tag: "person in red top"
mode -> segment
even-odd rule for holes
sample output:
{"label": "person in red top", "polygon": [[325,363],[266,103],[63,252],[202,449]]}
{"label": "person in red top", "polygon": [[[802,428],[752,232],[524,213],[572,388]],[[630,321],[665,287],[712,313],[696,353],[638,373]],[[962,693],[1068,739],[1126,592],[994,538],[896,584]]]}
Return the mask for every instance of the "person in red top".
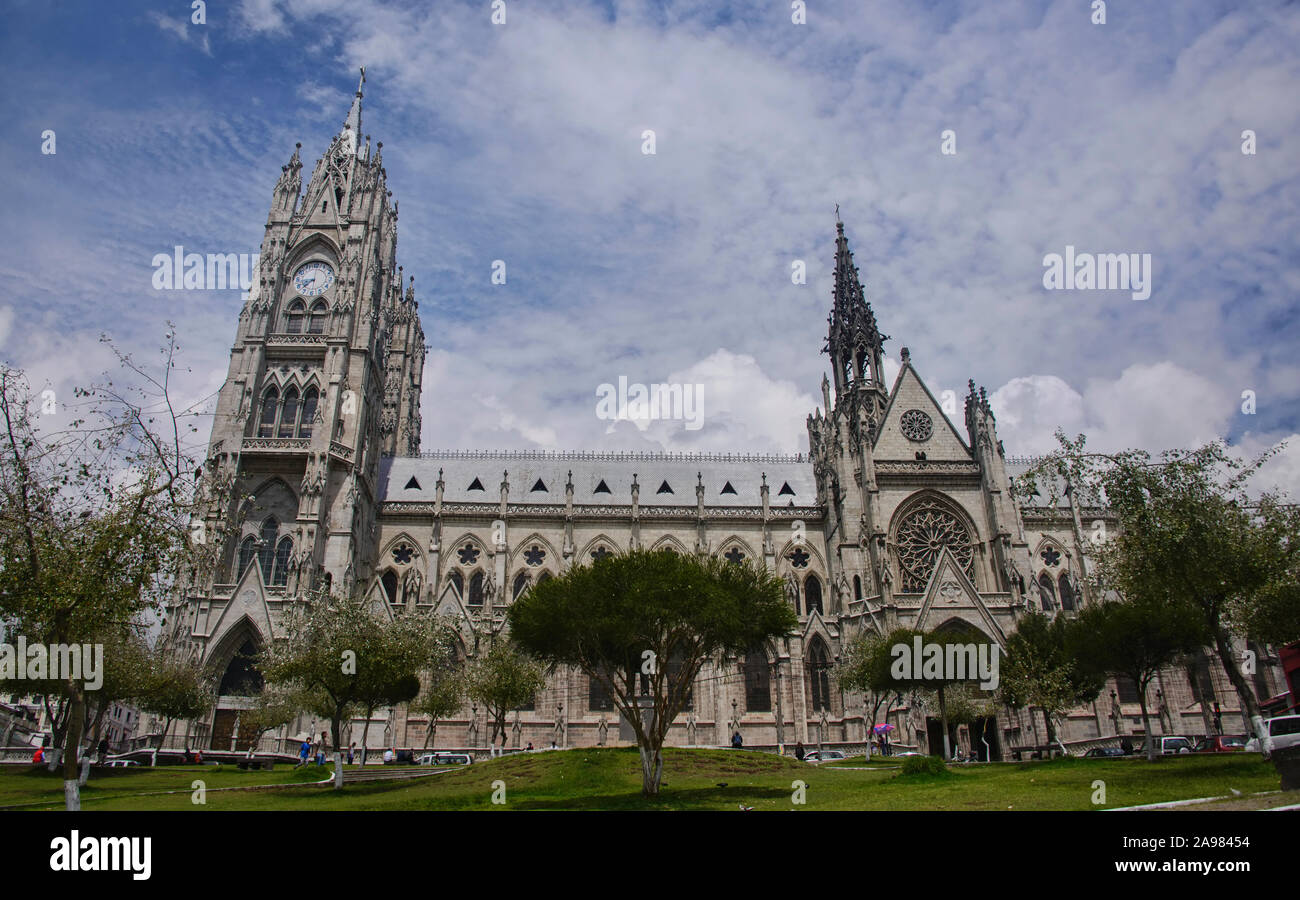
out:
{"label": "person in red top", "polygon": [[36,764],[40,764],[44,762],[44,749],[42,745],[36,749],[32,758],[32,762]]}

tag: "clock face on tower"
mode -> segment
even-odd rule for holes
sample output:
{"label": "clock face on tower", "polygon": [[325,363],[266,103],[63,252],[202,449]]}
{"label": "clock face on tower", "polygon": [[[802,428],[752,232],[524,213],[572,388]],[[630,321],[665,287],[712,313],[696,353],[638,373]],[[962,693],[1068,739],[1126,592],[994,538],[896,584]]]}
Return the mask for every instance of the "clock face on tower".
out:
{"label": "clock face on tower", "polygon": [[314,261],[302,265],[294,275],[294,287],[302,296],[313,297],[319,295],[331,286],[334,279],[334,272],[329,266],[322,262]]}

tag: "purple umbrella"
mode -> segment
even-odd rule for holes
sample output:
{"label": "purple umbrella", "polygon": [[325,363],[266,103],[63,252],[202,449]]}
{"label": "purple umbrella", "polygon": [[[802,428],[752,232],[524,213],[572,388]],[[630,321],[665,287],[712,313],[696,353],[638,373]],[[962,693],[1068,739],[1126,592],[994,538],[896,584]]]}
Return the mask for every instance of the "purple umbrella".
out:
{"label": "purple umbrella", "polygon": [[876,724],[873,729],[875,733],[880,734],[895,730],[895,726],[891,724]]}

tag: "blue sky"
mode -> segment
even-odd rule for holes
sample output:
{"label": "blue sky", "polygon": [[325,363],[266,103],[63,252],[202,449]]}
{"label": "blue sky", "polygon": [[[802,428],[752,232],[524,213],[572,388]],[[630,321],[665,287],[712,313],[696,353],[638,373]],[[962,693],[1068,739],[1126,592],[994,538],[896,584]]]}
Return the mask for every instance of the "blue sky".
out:
{"label": "blue sky", "polygon": [[[792,24],[790,3],[506,1],[507,24],[493,26],[488,2],[390,3],[367,0],[254,0],[207,4],[205,25],[192,24],[189,2],[7,2],[0,45],[7,67],[0,144],[13,210],[0,225],[0,357],[63,392],[112,366],[99,332],[147,356],[171,319],[185,336],[185,399],[209,397],[222,383],[241,299],[237,292],[153,291],[151,258],[179,243],[196,252],[257,252],[275,179],[299,140],[307,171],[342,124],[362,64],[368,68],[362,131],[383,142],[389,185],[400,205],[398,260],[414,277],[430,351],[423,399],[425,447],[806,451],[805,416],[819,403],[837,202],[883,332],[892,376],[902,346],[934,393],[963,391],[968,377],[989,388],[1008,453],[1044,452],[1058,425],[1101,446],[1163,448],[1224,436],[1251,452],[1291,437],[1294,446],[1268,470],[1280,484],[1300,490],[1299,287],[1300,5],[1277,2],[1109,2],[1106,25],[1094,25],[1085,0],[809,2],[806,25]],[[1085,252],[1152,253],[1153,293],[1143,302],[1122,291],[1049,292],[1042,287],[1043,257],[1072,245]],[[619,380],[704,384],[704,428],[671,421],[611,426],[594,415],[597,386]],[[507,261],[507,285],[490,284],[492,260]],[[794,259],[808,264],[808,284],[790,283]],[[642,130],[656,131],[657,154],[641,154]],[[43,130],[57,132],[57,154],[40,153]],[[1244,129],[1257,132],[1258,153],[1240,153]],[[955,131],[957,154],[940,153],[940,133]],[[1240,411],[1245,390],[1256,392],[1256,414]]]}

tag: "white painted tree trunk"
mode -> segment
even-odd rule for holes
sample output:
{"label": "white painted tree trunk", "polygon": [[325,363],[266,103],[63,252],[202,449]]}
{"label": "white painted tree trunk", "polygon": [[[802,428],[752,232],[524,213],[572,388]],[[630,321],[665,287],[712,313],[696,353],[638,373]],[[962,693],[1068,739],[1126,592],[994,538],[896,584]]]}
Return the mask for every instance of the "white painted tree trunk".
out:
{"label": "white painted tree trunk", "polygon": [[336,748],[334,755],[335,766],[334,781],[334,790],[341,790],[344,783],[344,755],[341,749]]}
{"label": "white painted tree trunk", "polygon": [[83,756],[81,760],[80,771],[78,782],[79,786],[84,786],[87,782],[90,770],[91,762],[89,754]]}
{"label": "white painted tree trunk", "polygon": [[65,796],[65,809],[68,811],[79,811],[81,807],[80,793],[78,781],[74,780],[64,780]]}

